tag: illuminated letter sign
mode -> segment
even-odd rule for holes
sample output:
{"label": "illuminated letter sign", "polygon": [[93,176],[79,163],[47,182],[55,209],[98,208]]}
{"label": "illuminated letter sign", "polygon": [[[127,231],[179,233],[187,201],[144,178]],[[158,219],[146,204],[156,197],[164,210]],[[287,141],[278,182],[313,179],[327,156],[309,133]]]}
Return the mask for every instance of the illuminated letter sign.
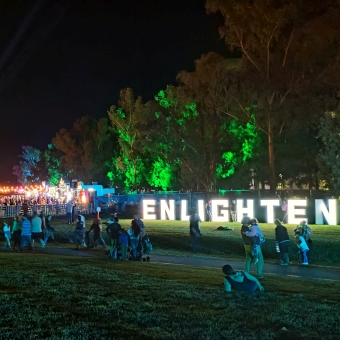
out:
{"label": "illuminated letter sign", "polygon": [[156,201],[154,200],[143,200],[143,218],[146,219],[155,220],[156,218],[155,209]]}
{"label": "illuminated letter sign", "polygon": [[273,223],[274,221],[274,206],[279,206],[280,204],[279,200],[261,200],[261,206],[267,206],[267,223]]}
{"label": "illuminated letter sign", "polygon": [[244,215],[245,216],[254,217],[254,203],[252,199],[251,200],[247,200],[247,208],[243,207],[243,200],[237,200],[237,205],[236,209],[237,214],[236,218],[238,222],[242,222],[241,221]]}
{"label": "illuminated letter sign", "polygon": [[173,200],[169,200],[169,207],[167,204],[166,200],[160,200],[160,212],[162,221],[167,219],[166,216],[167,215],[169,220],[175,220],[175,201]]}
{"label": "illuminated letter sign", "polygon": [[[306,217],[306,209],[302,208],[307,206],[307,201],[305,200],[288,200],[288,223],[291,224],[299,224],[302,219],[307,221],[305,222],[308,223],[308,221]],[[301,208],[294,208],[296,207],[303,207]],[[300,217],[295,217],[298,215]]]}
{"label": "illuminated letter sign", "polygon": [[327,210],[327,208],[323,200],[321,199],[316,199],[315,202],[315,223],[318,224],[324,224],[324,218],[326,219],[328,224],[331,225],[336,225],[337,223],[337,213],[336,200],[334,199],[329,199],[328,202],[329,210]]}
{"label": "illuminated letter sign", "polygon": [[182,200],[181,203],[181,220],[184,221],[189,221],[190,215],[187,215],[188,205],[188,204],[187,200]]}
{"label": "illuminated letter sign", "polygon": [[212,221],[215,222],[224,222],[224,221],[228,222],[229,220],[229,210],[227,209],[221,209],[220,212],[220,217],[219,214],[219,207],[228,208],[229,204],[228,205],[228,200],[212,200]]}
{"label": "illuminated letter sign", "polygon": [[205,221],[205,213],[204,204],[204,200],[198,200],[198,214],[201,220],[201,221]]}

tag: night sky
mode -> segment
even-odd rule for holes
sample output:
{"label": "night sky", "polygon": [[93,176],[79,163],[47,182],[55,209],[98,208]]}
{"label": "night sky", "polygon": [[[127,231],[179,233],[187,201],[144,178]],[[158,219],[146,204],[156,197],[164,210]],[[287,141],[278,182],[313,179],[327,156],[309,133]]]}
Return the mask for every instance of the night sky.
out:
{"label": "night sky", "polygon": [[79,0],[71,1],[34,0],[30,1],[18,0],[1,0],[0,17],[2,28],[0,32],[0,120],[1,124],[0,145],[0,183],[16,183],[16,179],[12,172],[13,165],[17,164],[22,145],[29,145],[44,150],[60,128],[70,128],[75,120],[87,114],[97,117],[107,116],[107,109],[112,105],[117,103],[120,89],[132,87],[136,95],[141,95],[146,103],[160,90],[170,84],[174,84],[177,73],[182,70],[193,70],[195,61],[204,53],[211,51],[226,54],[226,46],[219,38],[218,27],[222,20],[218,16],[207,15],[204,6],[205,0]]}

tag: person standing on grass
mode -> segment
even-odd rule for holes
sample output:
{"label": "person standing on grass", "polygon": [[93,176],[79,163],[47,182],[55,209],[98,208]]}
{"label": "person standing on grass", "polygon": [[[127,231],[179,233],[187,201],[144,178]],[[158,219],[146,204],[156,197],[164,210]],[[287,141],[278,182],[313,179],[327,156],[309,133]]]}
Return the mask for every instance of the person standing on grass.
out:
{"label": "person standing on grass", "polygon": [[89,231],[88,230],[89,235],[90,233],[93,229],[93,239],[94,243],[93,247],[96,248],[99,240],[103,248],[106,248],[106,245],[104,240],[101,236],[102,227],[100,218],[96,218],[94,219]]}
{"label": "person standing on grass", "polygon": [[142,232],[140,227],[136,221],[137,220],[133,220],[131,221],[130,234],[130,240],[132,251],[133,256],[133,260],[137,260],[139,257],[137,253],[137,248],[140,240],[141,232]]}
{"label": "person standing on grass", "polygon": [[13,248],[15,250],[17,246],[20,246],[20,242],[21,228],[20,219],[18,214],[17,216],[15,216],[13,223],[12,230]]}
{"label": "person standing on grass", "polygon": [[[252,245],[253,243],[252,238],[246,235],[247,232],[250,233],[250,227],[249,229],[251,219],[247,216],[244,216],[241,221],[242,225],[241,226],[241,234],[244,245],[246,256],[245,264],[245,268],[244,271],[248,273],[249,273],[250,269],[253,259],[253,249]],[[257,264],[256,262],[258,279],[263,279],[263,272],[264,260],[262,252],[261,247],[259,244],[256,249],[258,256],[258,260]]]}
{"label": "person standing on grass", "polygon": [[51,225],[50,222],[52,217],[53,216],[49,215],[45,218],[45,225],[46,229],[45,233],[44,244],[46,245],[49,238],[51,238],[54,242],[56,245],[56,242],[54,234],[54,229]]}
{"label": "person standing on grass", "polygon": [[67,216],[68,224],[72,224],[72,213],[73,205],[71,201],[71,200],[67,202],[66,207],[66,212]]}
{"label": "person standing on grass", "polygon": [[226,275],[224,279],[225,289],[226,292],[231,292],[232,288],[239,291],[248,292],[253,292],[257,289],[263,293],[264,289],[258,280],[247,272],[239,271],[234,271],[232,267],[228,264],[222,267],[222,272]]}
{"label": "person standing on grass", "polygon": [[84,246],[85,242],[84,240],[85,236],[85,232],[81,218],[81,216],[78,216],[77,219],[78,220],[75,228],[74,235],[74,242],[76,246],[76,250],[79,250],[79,246]]}
{"label": "person standing on grass", "polygon": [[34,216],[31,221],[32,228],[31,232],[32,242],[32,246],[34,249],[34,244],[35,240],[38,240],[42,248],[46,247],[45,246],[45,244],[43,240],[42,223],[42,219],[38,216],[37,211],[34,211]]}
{"label": "person standing on grass", "polygon": [[138,214],[134,215],[134,219],[137,223],[139,225],[140,229],[144,236],[146,233],[145,226],[143,222],[140,218],[140,216],[141,215]]}
{"label": "person standing on grass", "polygon": [[249,231],[245,231],[246,236],[250,237],[252,240],[252,248],[253,264],[257,264],[259,260],[258,252],[259,246],[261,246],[265,241],[264,235],[263,234],[258,224],[258,222],[256,218],[254,218],[250,220],[250,224]]}
{"label": "person standing on grass", "polygon": [[117,259],[118,244],[119,232],[121,229],[121,225],[118,223],[119,219],[117,216],[113,216],[115,217],[111,217],[110,222],[111,222],[106,229],[106,231],[110,238],[110,250],[109,257],[115,259]]}
{"label": "person standing on grass", "polygon": [[118,239],[121,251],[121,259],[124,260],[128,260],[127,253],[129,240],[129,236],[125,229],[121,229],[119,232],[119,239]]}
{"label": "person standing on grass", "polygon": [[22,216],[22,229],[20,245],[18,252],[21,253],[26,245],[28,245],[29,249],[32,250],[31,237],[31,222],[28,220],[27,215],[23,215],[25,216]]}
{"label": "person standing on grass", "polygon": [[206,204],[206,211],[208,218],[209,222],[213,221],[212,220],[212,203],[210,199]]}
{"label": "person standing on grass", "polygon": [[11,244],[10,242],[11,238],[11,234],[10,227],[7,222],[8,221],[4,221],[3,224],[3,231],[5,239],[4,247],[11,248]]}
{"label": "person standing on grass", "polygon": [[288,217],[288,204],[287,204],[286,200],[282,200],[281,207],[283,218],[282,216],[282,221],[283,223],[287,223]]}
{"label": "person standing on grass", "polygon": [[280,253],[281,263],[279,263],[283,266],[288,266],[290,263],[288,255],[289,249],[290,241],[288,233],[287,228],[283,226],[279,219],[275,219],[274,224],[276,225],[275,232],[275,241],[278,249]]}
{"label": "person standing on grass", "polygon": [[190,216],[189,223],[191,243],[192,248],[192,252],[195,253],[197,252],[197,248],[199,247],[199,243],[201,235],[200,227],[199,222],[200,224],[201,220],[196,211],[193,211],[192,215]]}
{"label": "person standing on grass", "polygon": [[233,199],[230,205],[230,209],[231,219],[232,222],[236,222],[236,201],[234,200]]}
{"label": "person standing on grass", "polygon": [[309,250],[309,248],[305,239],[302,235],[301,230],[299,229],[295,231],[296,239],[295,239],[298,249],[299,247],[299,252],[301,255],[301,259],[302,265],[309,265],[309,263],[307,253]]}

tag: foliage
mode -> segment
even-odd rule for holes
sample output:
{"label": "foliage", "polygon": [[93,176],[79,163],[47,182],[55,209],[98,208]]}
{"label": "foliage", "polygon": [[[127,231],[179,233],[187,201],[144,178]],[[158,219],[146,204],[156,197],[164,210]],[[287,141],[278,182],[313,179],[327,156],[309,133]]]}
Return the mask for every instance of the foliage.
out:
{"label": "foliage", "polygon": [[53,139],[52,143],[57,150],[61,153],[59,172],[68,174],[74,179],[80,180],[86,183],[98,182],[106,183],[106,174],[108,170],[109,161],[115,154],[115,139],[108,124],[108,120],[104,118],[98,120],[89,116],[84,116],[76,121],[70,131],[64,128],[59,131]]}
{"label": "foliage", "polygon": [[323,146],[319,153],[319,156],[317,160],[320,168],[320,172],[323,176],[322,177],[327,179],[326,182],[328,187],[338,193],[340,192],[340,164],[339,160],[340,154],[340,114],[338,110],[337,111],[329,112],[325,113],[325,114],[320,121],[319,130],[319,137]]}
{"label": "foliage", "polygon": [[47,149],[44,153],[44,157],[48,175],[48,181],[50,185],[55,186],[59,184],[61,178],[66,177],[60,172],[61,166],[61,161],[62,153],[58,150],[54,144],[50,143],[49,145],[48,143]]}
{"label": "foliage", "polygon": [[181,71],[177,77],[180,84],[176,87],[170,86],[164,91],[160,91],[155,98],[163,110],[157,113],[158,122],[164,127],[162,131],[171,147],[169,154],[173,163],[178,160],[180,168],[180,177],[184,187],[190,184],[191,188],[197,190],[212,191],[215,187],[216,173],[222,177],[228,177],[234,173],[236,164],[244,163],[251,157],[257,134],[248,126],[241,127],[241,124],[223,113],[223,108],[228,107],[230,99],[226,98],[224,90],[227,81],[232,81],[228,77],[229,72],[237,67],[237,61],[228,60],[217,54],[210,52],[196,61],[196,67],[194,72]]}
{"label": "foliage", "polygon": [[41,160],[41,151],[31,146],[22,146],[22,154],[18,157],[20,157],[19,165],[15,165],[13,168],[13,174],[17,176],[17,181],[23,185],[36,182],[40,180],[39,171],[41,168],[41,163],[39,168],[39,163]]}
{"label": "foliage", "polygon": [[[336,281],[304,279],[296,277],[268,275],[262,283],[265,289],[264,293],[256,292],[252,294],[238,292],[226,293],[223,289],[223,275],[220,268],[203,268],[184,265],[119,261],[110,261],[105,257],[70,257],[47,254],[34,254],[0,253],[1,272],[0,283],[1,336],[5,339],[60,339],[64,340],[101,338],[106,339],[245,339],[310,339],[319,338],[338,339],[340,332],[338,317],[340,284]],[[245,317],[245,311],[250,315],[256,315],[256,322],[250,317]]]}
{"label": "foliage", "polygon": [[323,2],[290,0],[282,3],[268,0],[262,1],[232,1],[206,0],[206,7],[208,12],[221,13],[224,19],[224,24],[220,29],[220,35],[225,40],[229,47],[241,53],[242,70],[236,72],[238,80],[226,88],[225,94],[234,100],[234,104],[224,111],[228,114],[243,120],[249,120],[249,113],[246,109],[252,102],[258,106],[253,112],[256,118],[256,126],[266,134],[268,142],[269,182],[272,192],[276,187],[275,157],[274,142],[278,136],[305,124],[306,120],[316,120],[325,110],[326,98],[331,98],[337,85],[335,80],[339,73],[338,59],[339,35],[340,26],[338,18],[339,12],[339,5],[337,1],[329,0]]}
{"label": "foliage", "polygon": [[145,169],[143,153],[146,141],[148,137],[148,122],[150,115],[146,105],[143,102],[141,97],[135,98],[132,89],[128,88],[120,91],[119,107],[111,106],[108,114],[112,125],[118,136],[118,141],[120,149],[119,156],[112,160],[112,165],[120,170],[118,172],[112,169],[110,175],[114,178],[119,178],[123,172],[124,181],[126,188],[136,190],[142,183],[145,178]]}

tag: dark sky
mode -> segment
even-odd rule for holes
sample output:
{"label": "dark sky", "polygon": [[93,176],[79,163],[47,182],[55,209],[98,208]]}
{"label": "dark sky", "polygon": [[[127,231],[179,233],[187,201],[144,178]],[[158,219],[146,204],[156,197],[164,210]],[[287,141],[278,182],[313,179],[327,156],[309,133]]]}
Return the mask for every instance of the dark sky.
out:
{"label": "dark sky", "polygon": [[205,13],[204,0],[55,0],[2,0],[0,8],[0,111],[1,132],[0,137],[0,183],[8,182],[15,183],[15,178],[12,174],[12,165],[17,164],[22,145],[29,145],[44,150],[60,128],[70,128],[75,120],[87,114],[99,117],[106,116],[107,109],[113,104],[117,104],[120,88],[132,87],[136,95],[142,95],[145,101],[152,99],[155,94],[169,84],[175,84],[175,77],[180,70],[193,70],[195,60],[208,51],[226,53],[226,45],[219,39],[218,29],[220,18]]}

